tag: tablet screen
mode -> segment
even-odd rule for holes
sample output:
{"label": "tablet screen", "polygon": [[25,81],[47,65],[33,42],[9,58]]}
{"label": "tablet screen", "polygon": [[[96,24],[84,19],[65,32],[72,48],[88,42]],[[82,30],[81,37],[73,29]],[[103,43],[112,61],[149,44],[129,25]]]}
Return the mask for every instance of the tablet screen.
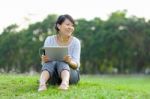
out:
{"label": "tablet screen", "polygon": [[42,48],[45,49],[45,55],[49,55],[47,56],[52,60],[63,60],[64,56],[68,55],[68,47],[66,46],[48,46],[50,47],[46,47]]}

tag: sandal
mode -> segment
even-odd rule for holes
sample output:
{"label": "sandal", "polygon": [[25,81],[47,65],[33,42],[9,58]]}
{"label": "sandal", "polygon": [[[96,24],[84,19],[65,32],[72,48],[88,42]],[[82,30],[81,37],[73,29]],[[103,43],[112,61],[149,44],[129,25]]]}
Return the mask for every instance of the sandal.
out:
{"label": "sandal", "polygon": [[64,90],[68,90],[69,86],[70,85],[66,82],[67,83],[62,83],[60,84],[59,89]]}
{"label": "sandal", "polygon": [[47,88],[45,84],[44,85],[40,85],[38,91],[39,92],[47,90]]}

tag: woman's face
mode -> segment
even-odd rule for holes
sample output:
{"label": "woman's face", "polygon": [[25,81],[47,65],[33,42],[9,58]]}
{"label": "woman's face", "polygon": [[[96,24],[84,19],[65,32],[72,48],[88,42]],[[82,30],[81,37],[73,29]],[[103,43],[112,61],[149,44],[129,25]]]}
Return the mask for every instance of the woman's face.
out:
{"label": "woman's face", "polygon": [[74,30],[74,25],[73,24],[70,20],[66,19],[65,20],[61,25],[59,23],[58,25],[59,33],[64,36],[68,36],[67,37],[72,35],[72,34]]}

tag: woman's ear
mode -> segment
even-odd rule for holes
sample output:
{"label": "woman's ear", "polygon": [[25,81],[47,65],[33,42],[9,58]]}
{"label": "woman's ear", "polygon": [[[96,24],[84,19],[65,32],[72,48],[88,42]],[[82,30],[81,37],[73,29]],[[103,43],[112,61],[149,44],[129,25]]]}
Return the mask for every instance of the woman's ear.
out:
{"label": "woman's ear", "polygon": [[60,26],[61,25],[57,24],[57,27],[60,31]]}

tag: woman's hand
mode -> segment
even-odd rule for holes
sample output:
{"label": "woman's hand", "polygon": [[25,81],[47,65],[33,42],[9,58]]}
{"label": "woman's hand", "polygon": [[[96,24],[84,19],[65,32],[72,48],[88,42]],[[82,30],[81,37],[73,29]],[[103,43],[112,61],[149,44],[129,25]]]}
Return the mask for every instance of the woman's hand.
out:
{"label": "woman's hand", "polygon": [[50,61],[50,60],[47,55],[42,55],[41,58],[42,62],[46,62],[45,63],[49,61]]}
{"label": "woman's hand", "polygon": [[70,64],[71,60],[72,60],[71,56],[67,55],[64,57],[64,61]]}
{"label": "woman's hand", "polygon": [[64,57],[64,61],[68,63],[70,67],[71,66],[74,70],[75,69],[77,68],[77,63],[72,60],[71,56],[67,55]]}

